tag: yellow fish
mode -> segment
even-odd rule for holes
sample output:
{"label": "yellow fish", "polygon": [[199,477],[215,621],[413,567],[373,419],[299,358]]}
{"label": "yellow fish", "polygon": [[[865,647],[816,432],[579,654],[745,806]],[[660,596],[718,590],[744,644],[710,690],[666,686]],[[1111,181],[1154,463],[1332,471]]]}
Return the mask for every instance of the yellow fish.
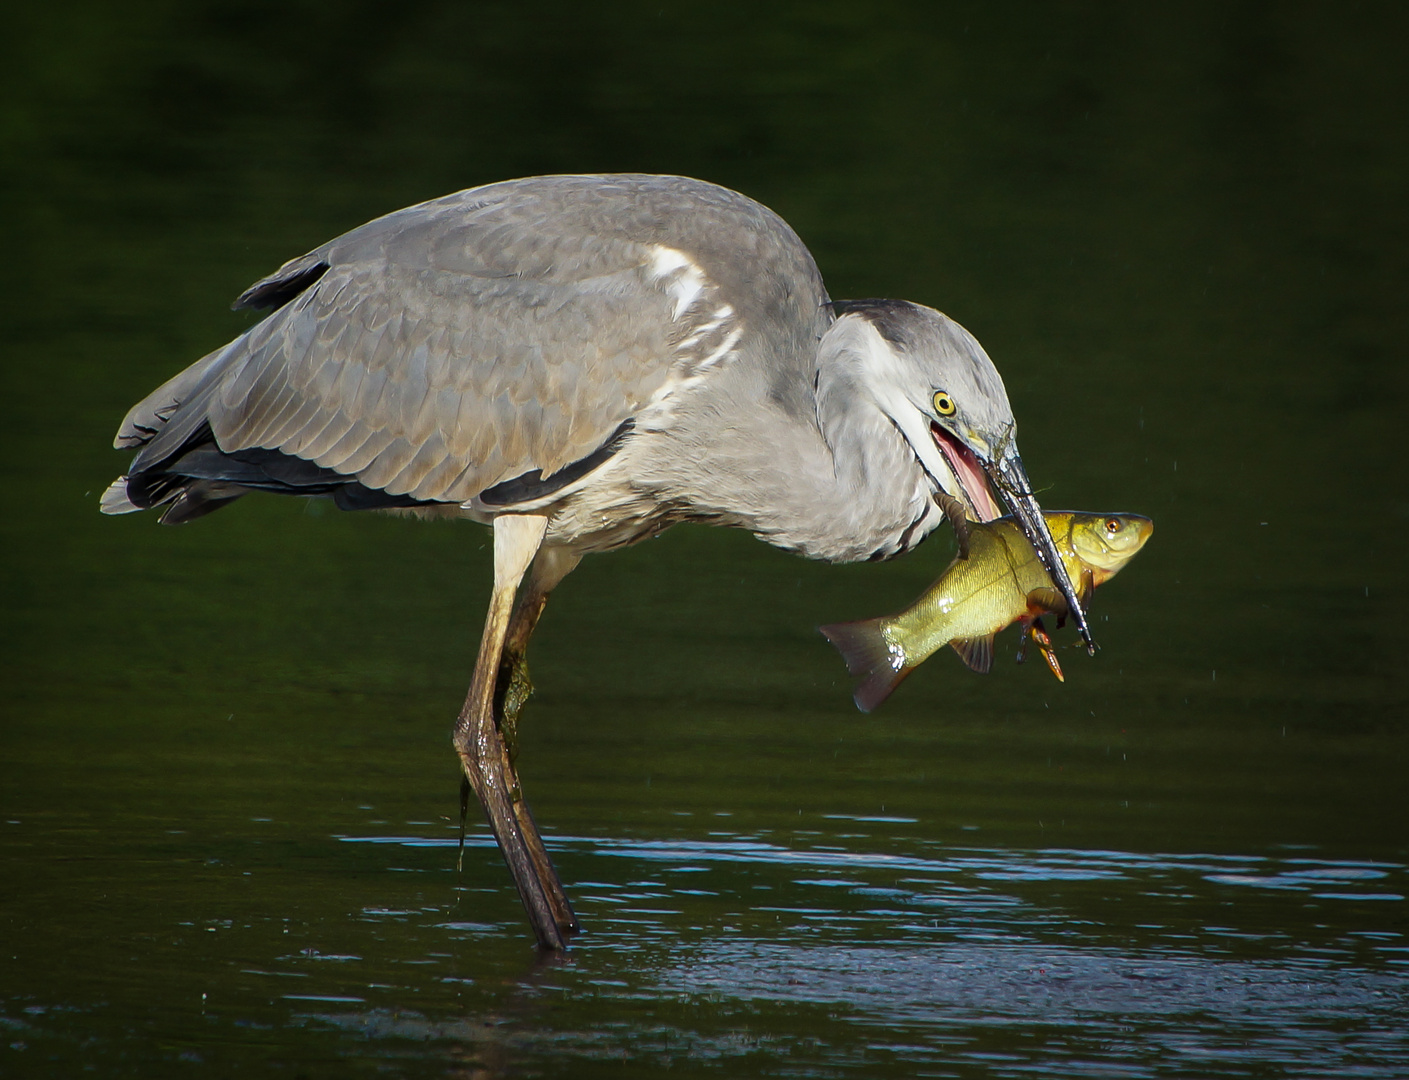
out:
{"label": "yellow fish", "polygon": [[[819,630],[839,649],[852,674],[861,677],[853,698],[864,713],[875,709],[914,668],[945,644],[951,645],[969,667],[984,673],[991,667],[993,636],[1017,620],[1024,624],[1024,646],[1030,633],[1059,680],[1062,672],[1038,618],[1047,612],[1066,618],[1067,606],[1016,520],[1008,516],[986,523],[968,523],[967,557],[961,552],[915,604],[895,616],[823,626]],[[1137,514],[1045,513],[1056,548],[1086,608],[1092,590],[1116,574],[1143,546],[1153,533],[1153,521]]]}

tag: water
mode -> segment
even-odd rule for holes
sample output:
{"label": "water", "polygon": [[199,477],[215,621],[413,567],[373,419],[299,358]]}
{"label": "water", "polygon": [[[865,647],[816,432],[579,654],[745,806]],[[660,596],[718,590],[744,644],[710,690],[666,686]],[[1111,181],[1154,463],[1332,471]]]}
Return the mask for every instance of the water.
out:
{"label": "water", "polygon": [[[1402,458],[1409,106],[1398,11],[1189,6],[1174,12],[1064,7],[1015,19],[979,6],[682,10],[376,8],[210,4],[27,11],[6,34],[3,275],[4,689],[0,755],[0,1075],[398,1075],[1035,1076],[1401,1076],[1409,1072],[1408,704],[1396,620],[1404,607]],[[531,654],[538,692],[523,721],[524,782],[587,929],[564,961],[536,964],[506,871],[479,825],[455,873],[456,772],[447,734],[467,681],[489,580],[483,531],[337,513],[321,504],[257,497],[183,530],[97,515],[95,498],[123,463],[106,445],[125,408],[166,376],[248,324],[223,305],[283,259],[385,210],[476,183],[535,172],[612,168],[688,172],[741,188],[784,213],[813,248],[836,296],[897,295],[937,304],[973,329],[1006,375],[1027,464],[1048,506],[1143,511],[1158,522],[1152,545],[1096,599],[1097,659],[1062,638],[1066,685],[1001,646],[987,678],[936,655],[870,718],[854,712],[841,663],[813,627],[908,603],[949,557],[943,537],[889,565],[823,567],[720,530],[678,529],[642,547],[585,562],[554,597]]]}

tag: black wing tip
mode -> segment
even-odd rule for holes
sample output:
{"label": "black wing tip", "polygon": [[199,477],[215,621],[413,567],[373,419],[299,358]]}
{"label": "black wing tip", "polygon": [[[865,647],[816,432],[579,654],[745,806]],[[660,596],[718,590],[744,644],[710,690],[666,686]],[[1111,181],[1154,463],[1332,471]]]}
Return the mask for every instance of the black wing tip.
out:
{"label": "black wing tip", "polygon": [[321,259],[311,264],[288,272],[282,270],[271,277],[263,279],[244,291],[232,304],[232,310],[254,309],[259,310],[270,310],[283,306],[318,281],[330,268],[330,264]]}
{"label": "black wing tip", "polygon": [[556,472],[544,478],[540,469],[531,470],[519,476],[496,484],[480,492],[478,498],[485,506],[495,509],[507,508],[517,504],[532,502],[552,495],[585,476],[602,465],[620,450],[635,428],[635,418],[627,418],[613,432],[602,445],[583,458],[564,466]]}

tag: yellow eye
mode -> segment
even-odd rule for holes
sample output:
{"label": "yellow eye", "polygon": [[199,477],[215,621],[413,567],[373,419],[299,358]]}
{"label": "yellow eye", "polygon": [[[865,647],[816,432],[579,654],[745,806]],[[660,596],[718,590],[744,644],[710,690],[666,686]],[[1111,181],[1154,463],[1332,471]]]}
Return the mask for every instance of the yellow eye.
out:
{"label": "yellow eye", "polygon": [[936,391],[933,397],[933,403],[935,411],[942,416],[952,416],[956,411],[956,406],[950,395],[944,391]]}

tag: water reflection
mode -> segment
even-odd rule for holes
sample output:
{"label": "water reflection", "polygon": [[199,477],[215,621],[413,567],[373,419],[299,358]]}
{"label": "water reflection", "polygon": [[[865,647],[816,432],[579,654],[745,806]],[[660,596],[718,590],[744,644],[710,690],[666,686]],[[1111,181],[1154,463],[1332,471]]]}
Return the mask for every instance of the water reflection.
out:
{"label": "water reflection", "polygon": [[[555,1010],[539,1004],[525,1028],[504,1025],[498,1036],[524,1062],[546,1052],[606,1060],[624,1051],[657,1054],[662,1062],[779,1054],[820,1069],[864,1063],[982,1064],[991,1076],[1026,1076],[1035,1070],[1141,1076],[1187,1071],[1206,1076],[1243,1074],[1250,1065],[1295,1076],[1353,1067],[1360,1076],[1398,1076],[1409,1053],[1402,1017],[1409,1002],[1409,950],[1399,929],[1409,868],[1400,863],[1323,859],[1307,854],[1153,854],[1102,850],[957,848],[911,839],[917,853],[903,855],[871,846],[826,828],[797,830],[791,838],[715,832],[672,839],[559,836],[549,843],[559,864],[590,871],[573,889],[588,928],[569,961],[537,984],[614,1020],[590,1031],[559,1028]],[[310,1013],[307,1020],[375,1037],[455,1040],[460,1021],[397,1018],[375,1011]],[[697,1024],[631,1014],[643,1002],[707,1005],[713,1023]],[[450,835],[345,836],[344,843],[447,849],[456,843]],[[461,951],[477,936],[521,932],[517,927],[436,920]],[[750,1041],[726,1020],[740,1013],[766,1019],[767,1039]],[[809,1044],[809,1032],[823,1021],[828,1036]]]}
{"label": "water reflection", "polygon": [[[588,928],[566,959],[536,963],[488,833],[471,834],[464,875],[456,874],[453,823],[382,831],[389,814],[361,812],[354,828],[319,841],[315,865],[344,867],[333,881],[311,889],[307,868],[244,895],[201,888],[175,910],[145,909],[139,933],[91,942],[84,954],[121,980],[73,987],[65,980],[6,1001],[0,1023],[29,1061],[62,1063],[118,1053],[131,1034],[173,1024],[199,1035],[170,1049],[172,1062],[211,1060],[202,1048],[211,1039],[255,1056],[266,1045],[419,1075],[591,1075],[595,1069],[809,1075],[981,1072],[986,1075],[1315,1075],[1402,1076],[1409,1057],[1409,946],[1403,928],[1409,869],[1402,861],[1330,858],[1304,846],[1247,853],[1183,853],[939,843],[926,820],[888,815],[803,815],[794,829],[718,829],[728,817],[663,817],[652,831],[552,837],[550,845]],[[159,973],[181,972],[163,994],[135,999],[123,990],[135,973],[144,986]],[[258,881],[274,864],[249,857],[231,867],[225,880]]]}

